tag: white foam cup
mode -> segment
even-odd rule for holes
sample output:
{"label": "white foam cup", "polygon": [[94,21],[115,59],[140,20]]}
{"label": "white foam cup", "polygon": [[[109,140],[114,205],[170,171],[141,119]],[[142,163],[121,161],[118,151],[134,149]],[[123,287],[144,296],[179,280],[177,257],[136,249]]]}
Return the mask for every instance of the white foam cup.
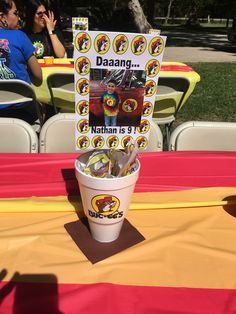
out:
{"label": "white foam cup", "polygon": [[101,178],[95,177],[85,174],[81,168],[80,162],[86,163],[91,152],[89,152],[82,155],[76,159],[75,164],[76,177],[78,181],[84,210],[85,214],[88,219],[90,230],[93,238],[100,242],[112,242],[118,238],[125,218],[127,213],[137,179],[138,179],[140,168],[140,162],[136,159],[137,169],[131,174],[123,177],[111,178]]}

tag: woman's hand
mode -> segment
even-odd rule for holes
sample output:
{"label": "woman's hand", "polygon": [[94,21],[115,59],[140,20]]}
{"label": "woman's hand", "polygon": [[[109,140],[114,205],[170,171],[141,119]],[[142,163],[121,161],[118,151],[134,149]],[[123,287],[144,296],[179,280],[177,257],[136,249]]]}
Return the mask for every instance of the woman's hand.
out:
{"label": "woman's hand", "polygon": [[48,11],[48,15],[44,14],[43,18],[44,18],[48,32],[52,31],[56,28],[55,27],[57,20],[54,20],[54,15],[53,11]]}

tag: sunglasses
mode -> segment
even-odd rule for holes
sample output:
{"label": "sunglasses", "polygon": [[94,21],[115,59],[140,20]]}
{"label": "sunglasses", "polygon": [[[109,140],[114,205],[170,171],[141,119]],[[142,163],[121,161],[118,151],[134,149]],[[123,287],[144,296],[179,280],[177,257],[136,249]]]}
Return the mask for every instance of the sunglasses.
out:
{"label": "sunglasses", "polygon": [[41,11],[36,13],[39,17],[43,17],[44,14],[47,14],[47,11]]}

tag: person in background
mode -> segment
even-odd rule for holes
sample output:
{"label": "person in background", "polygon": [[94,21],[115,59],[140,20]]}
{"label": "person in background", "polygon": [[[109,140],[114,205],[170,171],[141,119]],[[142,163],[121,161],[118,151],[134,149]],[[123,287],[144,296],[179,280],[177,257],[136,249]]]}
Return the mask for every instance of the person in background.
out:
{"label": "person in background", "polygon": [[46,6],[42,1],[36,0],[28,0],[25,6],[24,12],[25,18],[25,25],[24,30],[29,37],[33,44],[35,48],[35,54],[36,58],[42,58],[45,56],[53,56],[59,58],[65,57],[66,53],[64,46],[64,41],[61,33],[55,27],[57,22],[54,18],[54,12],[46,10]]}
{"label": "person in background", "polygon": [[[0,79],[4,80],[9,79],[19,79],[31,84],[31,80],[35,85],[39,86],[42,82],[42,72],[37,60],[34,55],[34,48],[31,42],[24,32],[18,30],[20,21],[19,14],[17,10],[15,2],[11,0],[0,0]],[[32,102],[28,102],[24,103],[11,105],[0,103],[0,117],[10,117],[22,119],[32,124],[37,120],[37,113],[35,108],[32,104]]]}

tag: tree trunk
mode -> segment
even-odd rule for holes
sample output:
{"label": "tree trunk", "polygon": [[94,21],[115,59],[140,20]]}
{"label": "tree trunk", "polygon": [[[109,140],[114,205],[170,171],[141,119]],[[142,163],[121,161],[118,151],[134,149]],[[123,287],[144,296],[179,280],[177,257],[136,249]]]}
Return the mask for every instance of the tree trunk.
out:
{"label": "tree trunk", "polygon": [[134,22],[140,33],[148,33],[149,31],[152,27],[148,22],[141,6],[138,0],[132,0],[128,2],[128,7],[134,19]]}
{"label": "tree trunk", "polygon": [[147,0],[147,11],[146,9],[148,21],[151,23],[149,24],[154,24],[155,12],[155,2],[157,1],[153,0]]}
{"label": "tree trunk", "polygon": [[166,25],[167,24],[170,17],[171,7],[174,0],[169,0],[168,9],[164,24]]}

